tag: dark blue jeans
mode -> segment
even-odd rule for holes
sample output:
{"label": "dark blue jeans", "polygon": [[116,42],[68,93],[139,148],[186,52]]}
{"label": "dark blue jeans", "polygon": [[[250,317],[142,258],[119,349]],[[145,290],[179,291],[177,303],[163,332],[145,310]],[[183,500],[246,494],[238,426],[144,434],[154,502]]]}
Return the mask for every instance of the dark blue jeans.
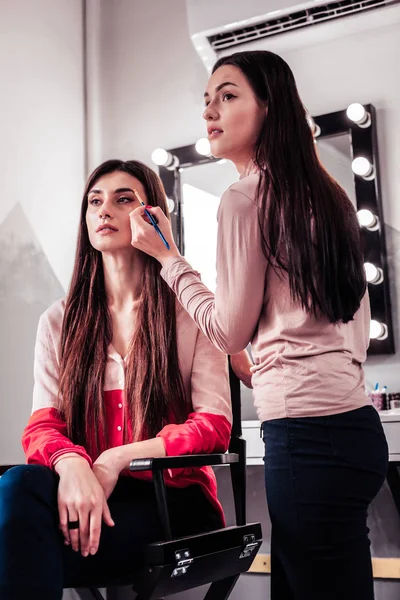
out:
{"label": "dark blue jeans", "polygon": [[373,581],[367,523],[367,509],[384,482],[387,466],[388,448],[379,416],[373,407],[367,406],[350,412],[324,417],[298,418],[267,421],[262,424],[263,438],[265,445],[265,475],[267,499],[272,526],[271,543],[271,600],[374,600]]}
{"label": "dark blue jeans", "polygon": [[[157,513],[153,484],[128,477],[121,477],[109,500],[109,507],[116,526],[110,528],[103,524],[98,553],[86,558],[63,544],[63,537],[59,529],[57,501],[58,478],[49,468],[34,465],[16,467],[6,472],[0,480],[0,600],[58,600],[62,598],[63,587],[83,587],[128,576],[141,564],[143,548],[148,543],[164,539]],[[221,527],[220,517],[196,484],[182,489],[168,488],[167,493],[173,534],[177,537],[198,533]]]}

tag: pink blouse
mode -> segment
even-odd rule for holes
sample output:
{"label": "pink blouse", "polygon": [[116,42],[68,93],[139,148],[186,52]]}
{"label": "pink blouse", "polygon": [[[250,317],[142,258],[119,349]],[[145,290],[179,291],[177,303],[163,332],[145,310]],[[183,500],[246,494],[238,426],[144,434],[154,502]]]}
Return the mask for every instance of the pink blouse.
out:
{"label": "pink blouse", "polygon": [[223,194],[218,212],[217,283],[215,296],[202,283],[198,275],[183,257],[174,258],[161,270],[161,275],[174,291],[178,299],[210,341],[219,349],[229,354],[237,353],[251,342],[254,361],[252,381],[255,405],[260,421],[289,417],[323,416],[352,410],[370,403],[364,389],[364,375],[362,364],[365,360],[369,341],[370,314],[368,293],[364,297],[353,321],[346,324],[333,325],[325,318],[316,318],[308,314],[297,304],[292,301],[287,276],[280,279],[269,265],[262,251],[261,235],[258,220],[258,207],[256,193],[259,175],[252,174],[235,183]]}

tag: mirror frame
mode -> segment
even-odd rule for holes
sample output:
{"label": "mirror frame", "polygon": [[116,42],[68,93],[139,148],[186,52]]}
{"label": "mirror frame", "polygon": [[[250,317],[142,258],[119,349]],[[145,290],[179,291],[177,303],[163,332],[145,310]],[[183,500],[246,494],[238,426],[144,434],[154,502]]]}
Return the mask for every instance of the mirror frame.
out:
{"label": "mirror frame", "polygon": [[[375,177],[369,181],[353,173],[357,210],[368,209],[379,218],[379,227],[373,231],[362,226],[361,230],[365,262],[370,262],[383,270],[383,281],[378,284],[368,284],[372,318],[387,325],[389,335],[383,340],[371,340],[367,355],[390,354],[395,353],[389,282],[385,229],[381,197],[379,163],[376,124],[376,112],[373,105],[365,103],[364,107],[370,116],[371,122],[368,127],[361,127],[348,118],[345,110],[319,115],[312,118],[320,130],[317,139],[339,135],[349,134],[351,157],[364,156],[374,167]],[[159,171],[167,196],[174,200],[175,206],[171,214],[172,229],[179,251],[184,255],[184,223],[182,207],[181,173],[186,168],[219,161],[215,157],[199,155],[193,144],[185,146],[169,149],[169,153],[178,159],[179,165],[170,170],[164,167],[159,167]]]}

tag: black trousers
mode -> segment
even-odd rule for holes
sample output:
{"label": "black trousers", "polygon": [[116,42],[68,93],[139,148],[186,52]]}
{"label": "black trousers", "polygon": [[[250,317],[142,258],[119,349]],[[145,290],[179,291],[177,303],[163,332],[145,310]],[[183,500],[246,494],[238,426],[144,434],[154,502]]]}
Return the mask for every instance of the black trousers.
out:
{"label": "black trousers", "polygon": [[271,551],[271,600],[374,600],[373,581],[367,523],[367,508],[383,484],[387,468],[388,448],[379,416],[373,407],[367,406],[356,410],[328,417],[282,419],[263,422],[262,428],[265,447],[265,474],[267,498],[272,526]]}
{"label": "black trousers", "polygon": [[[0,480],[0,600],[57,600],[62,598],[63,587],[81,587],[126,576],[141,564],[143,548],[147,543],[164,540],[157,512],[153,484],[129,477],[121,477],[109,499],[110,511],[115,523],[113,528],[103,524],[98,553],[85,558],[79,553],[64,545],[59,526],[57,503],[58,476],[46,467],[33,465],[15,467],[6,472]],[[179,537],[216,529],[222,527],[219,515],[206,499],[199,486],[193,485],[183,489],[167,488],[172,530],[174,536]]]}

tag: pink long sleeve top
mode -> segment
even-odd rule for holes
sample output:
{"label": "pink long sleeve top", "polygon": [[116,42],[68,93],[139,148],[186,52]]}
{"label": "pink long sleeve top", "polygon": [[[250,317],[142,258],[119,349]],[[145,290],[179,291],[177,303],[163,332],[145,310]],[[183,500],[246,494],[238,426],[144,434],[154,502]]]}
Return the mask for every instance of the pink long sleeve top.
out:
{"label": "pink long sleeve top", "polygon": [[257,188],[259,175],[252,174],[234,183],[222,196],[218,213],[217,265],[217,282],[215,295],[206,288],[199,276],[182,256],[169,261],[161,271],[161,275],[174,291],[179,301],[188,312],[208,339],[219,349],[231,355],[243,349],[251,342],[254,361],[252,381],[255,405],[260,421],[289,417],[324,416],[352,410],[371,403],[365,393],[363,367],[369,342],[370,313],[368,293],[364,297],[353,321],[346,324],[333,325],[325,318],[315,318],[302,309],[300,305],[292,301],[287,277],[279,278],[264,256],[258,218]]}
{"label": "pink long sleeve top", "polygon": [[[167,456],[202,453],[225,452],[229,444],[232,420],[227,357],[213,346],[201,332],[187,313],[177,304],[177,339],[179,363],[189,408],[187,420],[183,424],[169,423],[156,435],[162,439]],[[61,330],[65,307],[65,300],[59,300],[40,317],[35,349],[33,406],[32,414],[22,436],[22,443],[28,464],[40,464],[53,468],[56,461],[64,453],[77,452],[91,464],[98,457],[89,453],[88,448],[74,444],[67,436],[66,424],[58,408],[58,400]],[[129,441],[134,442],[130,421],[126,418],[125,377],[125,361],[110,344],[108,353],[104,382],[104,394],[108,435],[108,448],[122,445],[126,427]],[[183,487],[193,484],[199,485],[208,499],[216,508],[224,521],[222,509],[218,500],[215,474],[211,467],[168,470],[165,474],[166,485],[177,487]],[[131,472],[127,470],[122,472],[122,476],[132,476],[142,479],[151,479],[151,472]]]}

